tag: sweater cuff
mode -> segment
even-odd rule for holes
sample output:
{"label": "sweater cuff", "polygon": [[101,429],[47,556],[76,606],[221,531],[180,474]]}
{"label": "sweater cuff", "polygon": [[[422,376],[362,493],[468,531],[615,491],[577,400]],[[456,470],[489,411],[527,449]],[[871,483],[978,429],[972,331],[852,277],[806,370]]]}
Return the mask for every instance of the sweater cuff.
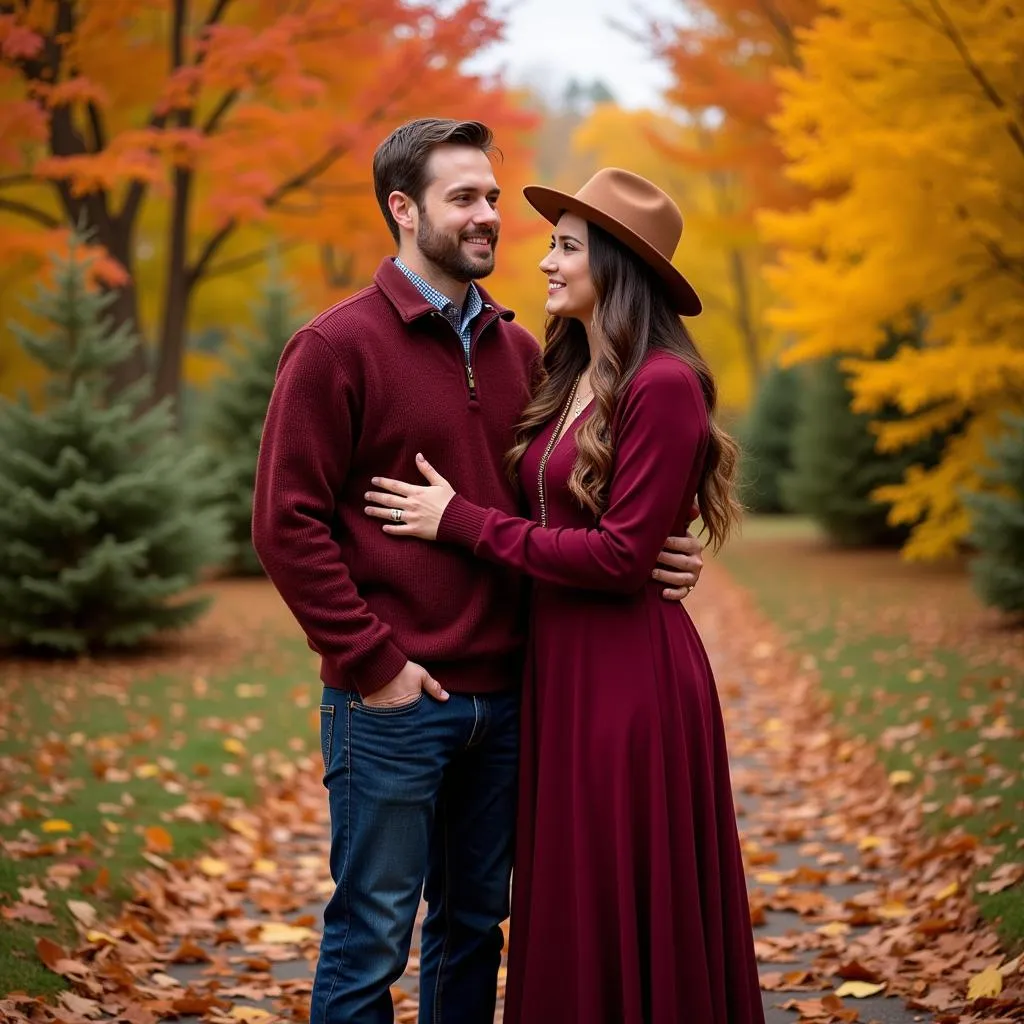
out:
{"label": "sweater cuff", "polygon": [[409,659],[398,647],[389,641],[375,648],[372,652],[355,664],[351,670],[350,674],[361,696],[365,697],[377,691],[397,676]]}
{"label": "sweater cuff", "polygon": [[489,511],[472,503],[456,494],[449,502],[443,513],[438,528],[437,541],[459,544],[474,550],[479,540]]}

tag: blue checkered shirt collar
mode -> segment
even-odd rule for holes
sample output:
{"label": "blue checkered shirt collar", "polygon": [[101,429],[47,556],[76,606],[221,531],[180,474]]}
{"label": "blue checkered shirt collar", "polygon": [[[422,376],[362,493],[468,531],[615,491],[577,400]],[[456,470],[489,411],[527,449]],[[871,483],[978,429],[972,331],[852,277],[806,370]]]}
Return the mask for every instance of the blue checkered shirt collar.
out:
{"label": "blue checkered shirt collar", "polygon": [[472,322],[483,308],[483,298],[474,283],[470,283],[465,302],[461,309],[449,298],[438,291],[423,278],[404,264],[398,257],[394,259],[395,264],[409,280],[413,283],[424,298],[438,309],[445,317],[459,336],[467,353],[470,346]]}

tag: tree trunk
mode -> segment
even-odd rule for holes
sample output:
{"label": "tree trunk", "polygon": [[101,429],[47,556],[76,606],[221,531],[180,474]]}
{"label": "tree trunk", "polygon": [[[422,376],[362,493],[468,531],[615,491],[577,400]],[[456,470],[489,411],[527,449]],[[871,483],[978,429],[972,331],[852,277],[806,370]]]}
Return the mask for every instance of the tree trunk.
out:
{"label": "tree trunk", "polygon": [[760,381],[762,371],[758,333],[754,324],[751,305],[750,288],[743,253],[737,249],[732,249],[729,254],[732,278],[736,297],[735,318],[743,343],[752,382],[755,388]]}
{"label": "tree trunk", "polygon": [[156,400],[168,398],[172,401],[176,423],[179,422],[183,364],[186,350],[188,311],[194,281],[187,260],[187,239],[188,211],[192,182],[192,171],[178,167],[174,173],[174,198],[170,227],[168,251],[168,269],[163,302],[163,315],[158,344],[154,394]]}
{"label": "tree trunk", "polygon": [[128,324],[135,339],[135,344],[129,357],[112,371],[110,390],[116,392],[146,377],[150,371],[145,342],[139,317],[138,298],[134,269],[133,237],[134,231],[134,217],[128,224],[120,217],[106,234],[111,237],[103,237],[103,232],[97,230],[96,239],[101,242],[112,256],[120,262],[129,278],[124,285],[109,289],[115,293],[116,299],[108,311],[116,327]]}

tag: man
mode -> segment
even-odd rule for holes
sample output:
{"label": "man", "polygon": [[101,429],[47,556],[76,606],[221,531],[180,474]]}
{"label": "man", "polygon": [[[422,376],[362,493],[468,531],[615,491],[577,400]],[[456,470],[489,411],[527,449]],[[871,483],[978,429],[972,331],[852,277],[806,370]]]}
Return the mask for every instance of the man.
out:
{"label": "man", "polygon": [[[405,968],[421,886],[428,904],[421,949],[420,1024],[491,1024],[512,860],[518,738],[518,686],[522,666],[525,582],[509,572],[442,545],[395,546],[363,512],[371,476],[415,477],[415,452],[429,452],[436,466],[469,500],[515,513],[521,501],[502,464],[540,362],[537,342],[475,282],[492,272],[499,232],[498,189],[489,157],[492,133],[482,123],[424,119],[401,126],[382,143],[374,157],[374,190],[400,253],[381,262],[371,286],[329,309],[296,333],[283,353],[261,443],[255,495],[253,539],[263,565],[322,659],[321,744],[332,820],[331,869],[336,889],[328,904],[311,1006],[311,1024],[391,1024],[390,986]],[[687,538],[670,541],[684,555],[665,553],[662,561],[682,571],[657,570],[677,597],[697,580],[700,544]]]}

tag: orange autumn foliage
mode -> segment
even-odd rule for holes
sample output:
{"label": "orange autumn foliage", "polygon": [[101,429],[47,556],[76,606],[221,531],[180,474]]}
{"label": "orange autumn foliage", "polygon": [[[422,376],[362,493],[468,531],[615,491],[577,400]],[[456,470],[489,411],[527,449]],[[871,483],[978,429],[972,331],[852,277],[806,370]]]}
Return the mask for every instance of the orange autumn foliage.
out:
{"label": "orange autumn foliage", "polygon": [[[56,237],[78,223],[110,254],[117,321],[133,323],[147,342],[122,372],[124,382],[151,371],[158,396],[179,396],[190,332],[237,317],[271,248],[282,253],[312,304],[360,285],[389,244],[373,194],[369,165],[374,148],[393,126],[416,116],[480,117],[494,128],[518,178],[531,119],[501,87],[462,72],[461,62],[501,33],[484,0],[408,5],[398,0],[194,0],[19,0],[0,9],[0,255],[7,272],[0,282],[0,299],[6,308]],[[11,343],[5,338],[1,372]],[[515,235],[515,215],[505,226]]]}

